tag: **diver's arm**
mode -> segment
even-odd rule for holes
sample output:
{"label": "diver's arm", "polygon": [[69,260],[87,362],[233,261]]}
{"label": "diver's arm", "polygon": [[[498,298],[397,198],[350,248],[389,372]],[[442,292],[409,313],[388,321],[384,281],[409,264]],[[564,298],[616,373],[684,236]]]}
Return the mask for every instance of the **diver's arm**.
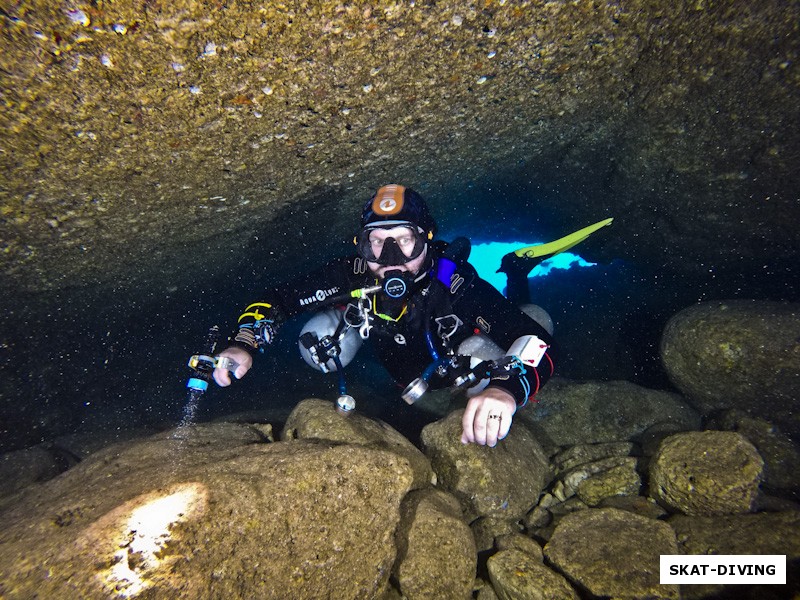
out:
{"label": "diver's arm", "polygon": [[553,337],[538,323],[506,299],[493,286],[481,279],[476,277],[469,280],[468,287],[454,305],[459,315],[469,327],[476,326],[501,348],[509,350],[526,347],[529,354],[523,358],[524,366],[497,372],[491,377],[489,386],[504,390],[514,397],[518,406],[524,406],[528,400],[536,394],[553,374],[557,357],[557,346]]}
{"label": "diver's arm", "polygon": [[[335,259],[321,268],[270,290],[264,294],[263,300],[251,303],[242,311],[237,320],[236,328],[231,336],[229,346],[219,355],[228,357],[238,363],[233,375],[238,379],[244,376],[253,364],[253,357],[270,345],[284,321],[298,314],[319,309],[329,297],[342,291],[350,286],[350,279],[348,275],[354,271],[353,259]],[[228,370],[216,368],[213,375],[216,382],[223,387],[231,384]]]}
{"label": "diver's arm", "polygon": [[[237,320],[237,327],[230,339],[229,346],[218,355],[233,359],[236,365],[233,372],[236,379],[241,379],[252,367],[254,354],[263,351],[266,346],[270,344],[284,319],[282,310],[273,302],[258,302],[252,303],[246,307]],[[216,383],[222,387],[230,386],[231,382],[228,368],[217,367],[212,374]],[[273,297],[280,292],[274,291],[268,296]]]}
{"label": "diver's arm", "polygon": [[555,343],[551,335],[540,325],[506,299],[490,285],[480,278],[466,276],[464,292],[453,304],[464,322],[482,332],[515,359],[498,360],[497,367],[490,375],[489,385],[469,399],[462,421],[462,443],[475,443],[481,445],[494,446],[509,433],[516,410],[525,405],[538,391],[553,372]]}

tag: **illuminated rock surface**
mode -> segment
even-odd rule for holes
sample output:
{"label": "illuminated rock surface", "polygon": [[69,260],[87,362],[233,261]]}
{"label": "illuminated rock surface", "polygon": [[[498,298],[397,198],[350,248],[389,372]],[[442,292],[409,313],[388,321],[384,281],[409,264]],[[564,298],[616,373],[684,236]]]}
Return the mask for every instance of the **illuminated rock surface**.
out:
{"label": "illuminated rock surface", "polygon": [[412,484],[412,472],[406,460],[387,452],[354,446],[302,441],[265,444],[254,428],[220,423],[103,450],[62,476],[34,489],[16,505],[3,513],[0,540],[0,589],[6,598],[54,597],[121,598],[147,593],[163,598],[305,598],[328,597],[333,589],[340,598],[370,598],[385,590],[396,555],[394,535],[401,501]]}
{"label": "illuminated rock surface", "polygon": [[[511,598],[518,594],[570,597],[588,590],[594,597],[678,597],[675,586],[658,586],[658,555],[679,553],[786,553],[792,566],[796,561],[797,504],[773,497],[771,507],[784,512],[706,517],[671,517],[640,495],[602,500],[620,508],[590,508],[575,496],[559,502],[555,489],[527,499],[507,482],[526,485],[530,463],[519,458],[533,447],[523,424],[515,424],[517,442],[511,436],[494,450],[462,445],[447,419],[432,431],[454,438],[448,457],[464,474],[454,494],[429,486],[422,487],[396,431],[385,445],[359,438],[358,430],[373,436],[384,424],[351,428],[356,444],[317,438],[268,443],[269,425],[222,422],[174,430],[148,438],[120,443],[91,455],[55,479],[0,500],[0,591],[6,599],[41,597],[121,598],[126,597],[294,598],[469,598],[480,587],[480,598]],[[735,469],[725,460],[706,461],[701,478],[695,468],[693,505],[714,506],[718,512],[741,510],[719,491]],[[632,443],[569,446],[544,465],[566,468],[564,477],[635,450]],[[309,400],[291,417],[296,431],[345,431],[332,425],[334,411],[321,428],[319,401]],[[672,452],[654,458],[662,472],[686,470],[687,456]],[[443,489],[452,476],[437,447],[428,447]],[[467,525],[459,499],[491,513]],[[728,441],[733,432],[707,431],[680,434]],[[490,466],[492,482],[478,480],[476,465]],[[517,505],[527,507],[523,530],[517,514]],[[659,487],[659,474],[652,474],[645,487]],[[691,454],[697,463],[704,451],[696,444]],[[503,493],[509,506],[489,504]],[[790,577],[789,587],[776,590],[778,597],[797,583]]]}

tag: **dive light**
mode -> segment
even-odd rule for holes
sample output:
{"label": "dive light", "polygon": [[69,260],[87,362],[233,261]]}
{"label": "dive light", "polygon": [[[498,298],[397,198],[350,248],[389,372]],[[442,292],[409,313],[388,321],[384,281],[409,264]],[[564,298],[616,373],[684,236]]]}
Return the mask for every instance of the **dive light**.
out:
{"label": "dive light", "polygon": [[238,367],[238,363],[234,360],[228,357],[222,356],[214,356],[215,350],[220,338],[219,327],[216,324],[209,329],[206,340],[206,345],[204,353],[192,355],[188,362],[188,366],[193,371],[187,382],[187,388],[201,393],[206,391],[211,380],[213,372],[216,368],[220,368],[233,371]]}

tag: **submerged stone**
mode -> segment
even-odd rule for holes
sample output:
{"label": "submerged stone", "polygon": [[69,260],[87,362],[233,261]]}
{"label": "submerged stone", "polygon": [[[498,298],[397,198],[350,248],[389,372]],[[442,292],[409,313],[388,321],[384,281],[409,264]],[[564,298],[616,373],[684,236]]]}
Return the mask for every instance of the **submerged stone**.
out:
{"label": "submerged stone", "polygon": [[76,597],[97,599],[144,593],[162,598],[208,597],[299,598],[330,597],[359,599],[377,597],[386,589],[396,554],[394,534],[399,522],[401,501],[412,485],[413,471],[406,460],[383,450],[317,441],[298,441],[264,444],[229,439],[230,425],[204,426],[195,440],[191,428],[182,439],[162,436],[98,452],[54,481],[26,490],[20,501],[0,514],[0,580],[7,597]]}
{"label": "submerged stone", "polygon": [[647,598],[677,600],[680,596],[677,585],[660,585],[659,580],[660,554],[677,554],[677,545],[674,531],[665,523],[616,509],[588,509],[564,516],[544,549],[545,556],[557,569],[578,586],[587,590],[594,597],[610,597],[624,599]]}
{"label": "submerged stone", "polygon": [[753,509],[762,477],[764,462],[752,444],[736,432],[705,431],[680,433],[665,439],[650,464],[650,494],[672,510],[691,515],[714,515],[749,512]]}
{"label": "submerged stone", "polygon": [[548,459],[535,437],[521,423],[514,423],[507,437],[493,448],[471,444],[462,444],[460,440],[463,410],[453,413],[444,419],[428,425],[423,429],[421,437],[425,453],[430,459],[440,485],[458,497],[469,521],[481,516],[491,516],[512,520],[520,518],[536,503],[542,490],[552,477]]}
{"label": "submerged stone", "polygon": [[757,416],[786,417],[796,411],[800,388],[800,304],[741,300],[702,303],[679,312],[667,324],[661,342],[661,353],[665,367],[675,385],[703,412],[727,408],[737,408]]}

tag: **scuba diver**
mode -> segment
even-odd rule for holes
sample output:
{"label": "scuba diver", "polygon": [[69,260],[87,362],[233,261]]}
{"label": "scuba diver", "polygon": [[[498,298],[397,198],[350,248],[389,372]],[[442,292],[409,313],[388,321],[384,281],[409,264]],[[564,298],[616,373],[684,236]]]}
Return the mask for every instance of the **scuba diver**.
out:
{"label": "scuba diver", "polygon": [[462,421],[462,442],[494,446],[508,434],[515,412],[533,398],[554,372],[555,343],[550,333],[481,278],[467,260],[470,249],[469,241],[461,237],[449,244],[435,239],[437,227],[422,196],[410,188],[394,184],[381,187],[363,208],[355,255],[333,260],[320,269],[264,293],[262,299],[249,305],[240,316],[229,346],[221,352],[212,376],[219,386],[231,385],[230,371],[239,380],[250,370],[255,355],[265,350],[285,320],[306,311],[317,313],[302,330],[299,346],[306,363],[324,372],[337,371],[340,377],[339,411],[345,413],[354,407],[354,400],[346,394],[342,371],[365,339],[371,341],[382,364],[397,383],[406,386],[402,398],[411,405],[429,389],[464,388],[469,398]]}

